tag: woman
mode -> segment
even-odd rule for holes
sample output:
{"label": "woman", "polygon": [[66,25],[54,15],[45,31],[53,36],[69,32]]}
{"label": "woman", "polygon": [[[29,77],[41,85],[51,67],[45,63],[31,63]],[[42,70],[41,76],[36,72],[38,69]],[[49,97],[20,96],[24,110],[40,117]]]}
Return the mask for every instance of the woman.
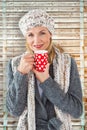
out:
{"label": "woman", "polygon": [[[63,53],[60,48],[55,46],[52,42],[52,36],[54,32],[54,22],[53,18],[48,15],[45,11],[36,9],[37,10],[32,10],[30,11],[21,18],[19,22],[19,26],[26,40],[27,53],[23,53],[23,55],[15,57],[9,61],[7,74],[8,80],[8,88],[6,101],[6,105],[9,112],[13,115],[19,117],[19,120],[17,130],[70,130],[72,129],[71,124],[71,117],[78,118],[81,116],[82,112],[82,93],[80,80],[75,60],[67,54]],[[48,57],[49,55],[48,63],[44,72],[38,72],[34,67],[34,52],[37,50],[48,50]]]}

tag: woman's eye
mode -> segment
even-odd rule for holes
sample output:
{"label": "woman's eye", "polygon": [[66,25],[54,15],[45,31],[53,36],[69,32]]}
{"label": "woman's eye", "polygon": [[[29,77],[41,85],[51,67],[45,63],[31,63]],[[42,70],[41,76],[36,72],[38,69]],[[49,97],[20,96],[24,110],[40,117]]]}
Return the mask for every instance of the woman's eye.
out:
{"label": "woman's eye", "polygon": [[46,33],[45,32],[41,32],[41,35],[45,35]]}
{"label": "woman's eye", "polygon": [[34,35],[32,34],[28,34],[28,37],[32,37]]}

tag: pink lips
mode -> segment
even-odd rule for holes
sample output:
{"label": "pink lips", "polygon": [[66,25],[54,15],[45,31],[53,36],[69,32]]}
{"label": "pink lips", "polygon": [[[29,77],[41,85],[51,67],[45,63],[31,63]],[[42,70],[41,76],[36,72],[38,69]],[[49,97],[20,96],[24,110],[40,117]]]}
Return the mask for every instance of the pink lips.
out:
{"label": "pink lips", "polygon": [[35,48],[40,48],[44,45],[40,44],[42,45],[34,45]]}

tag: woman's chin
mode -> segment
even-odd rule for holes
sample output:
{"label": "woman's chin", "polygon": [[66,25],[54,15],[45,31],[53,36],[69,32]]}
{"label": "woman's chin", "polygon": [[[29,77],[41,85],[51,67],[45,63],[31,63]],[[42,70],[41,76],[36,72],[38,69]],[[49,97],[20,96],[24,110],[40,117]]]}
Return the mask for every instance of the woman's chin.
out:
{"label": "woman's chin", "polygon": [[35,48],[32,50],[36,51],[41,50],[46,50],[42,48]]}

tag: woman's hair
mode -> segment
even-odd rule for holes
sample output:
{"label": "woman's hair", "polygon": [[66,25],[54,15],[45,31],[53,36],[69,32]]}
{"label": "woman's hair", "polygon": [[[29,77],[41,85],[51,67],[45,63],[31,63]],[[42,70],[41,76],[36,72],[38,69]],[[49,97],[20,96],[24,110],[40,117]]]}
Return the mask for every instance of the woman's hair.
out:
{"label": "woman's hair", "polygon": [[[55,56],[55,52],[54,47],[56,47],[62,54],[64,51],[59,44],[57,44],[50,42],[50,43],[46,50],[48,51],[48,59],[49,63],[52,63]],[[27,43],[26,42],[26,47],[27,51],[33,54],[34,53],[29,47]]]}

